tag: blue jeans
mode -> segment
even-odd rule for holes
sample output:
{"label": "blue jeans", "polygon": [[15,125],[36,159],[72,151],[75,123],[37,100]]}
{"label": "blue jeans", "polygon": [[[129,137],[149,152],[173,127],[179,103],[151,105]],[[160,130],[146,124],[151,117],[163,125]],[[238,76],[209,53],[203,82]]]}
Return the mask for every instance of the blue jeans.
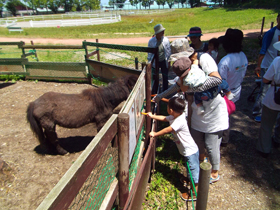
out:
{"label": "blue jeans", "polygon": [[194,183],[198,183],[199,179],[199,172],[200,168],[199,164],[200,166],[199,159],[199,151],[198,151],[192,155],[188,156],[186,156],[184,157],[186,169],[187,169],[187,172],[189,180],[191,180],[189,170],[188,172],[187,162],[189,163],[189,167],[191,172],[192,177],[194,181]]}
{"label": "blue jeans", "polygon": [[265,95],[267,91],[270,87],[270,84],[266,84],[262,82],[263,77],[267,70],[267,68],[261,68],[261,84],[258,95],[257,95],[255,103],[253,107],[253,115],[255,115],[260,116],[262,113],[262,102]]}

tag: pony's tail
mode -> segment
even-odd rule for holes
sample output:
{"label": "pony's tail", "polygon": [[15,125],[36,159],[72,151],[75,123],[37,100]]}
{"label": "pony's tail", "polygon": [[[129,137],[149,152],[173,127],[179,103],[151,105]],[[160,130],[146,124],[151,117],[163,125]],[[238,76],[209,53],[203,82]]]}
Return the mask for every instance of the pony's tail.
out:
{"label": "pony's tail", "polygon": [[33,113],[35,104],[33,103],[35,102],[31,102],[28,107],[27,110],[27,121],[29,122],[30,126],[31,129],[36,136],[39,141],[41,145],[45,143],[45,139],[43,131],[41,126],[34,116]]}

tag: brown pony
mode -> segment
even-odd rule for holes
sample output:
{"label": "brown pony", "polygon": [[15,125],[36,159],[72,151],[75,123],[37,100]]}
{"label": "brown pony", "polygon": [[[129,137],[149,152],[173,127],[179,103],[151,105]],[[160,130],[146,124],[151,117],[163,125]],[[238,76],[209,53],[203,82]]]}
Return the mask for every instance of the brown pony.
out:
{"label": "brown pony", "polygon": [[30,103],[27,109],[27,120],[30,124],[31,129],[38,139],[42,148],[47,151],[54,145],[58,153],[63,155],[68,152],[60,146],[58,140],[56,132],[56,125],[67,128],[78,128],[89,123],[95,122],[98,131],[100,130],[112,114],[114,109],[123,101],[127,99],[136,82],[138,77],[134,75],[130,75],[121,78],[105,87],[96,89],[85,89],[79,94],[67,94],[52,92],[48,92],[44,94],[35,101]]}

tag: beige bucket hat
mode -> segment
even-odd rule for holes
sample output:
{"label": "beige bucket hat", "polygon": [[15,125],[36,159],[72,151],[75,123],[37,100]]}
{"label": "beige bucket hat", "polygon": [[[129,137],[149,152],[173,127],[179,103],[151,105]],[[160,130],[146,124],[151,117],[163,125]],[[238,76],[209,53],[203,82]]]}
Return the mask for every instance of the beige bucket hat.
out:
{"label": "beige bucket hat", "polygon": [[188,40],[184,38],[179,38],[175,40],[171,43],[171,55],[168,61],[171,62],[169,61],[173,62],[182,57],[188,57],[194,53],[194,49],[191,47],[190,46]]}
{"label": "beige bucket hat", "polygon": [[158,24],[154,26],[154,31],[155,31],[154,35],[155,35],[165,30],[165,28],[161,25],[163,24]]}

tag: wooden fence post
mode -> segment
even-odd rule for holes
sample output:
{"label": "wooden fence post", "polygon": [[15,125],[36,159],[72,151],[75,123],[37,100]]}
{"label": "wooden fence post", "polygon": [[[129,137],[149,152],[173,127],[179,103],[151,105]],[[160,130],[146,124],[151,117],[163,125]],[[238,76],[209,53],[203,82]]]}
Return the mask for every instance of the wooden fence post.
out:
{"label": "wooden fence post", "polygon": [[143,70],[146,66],[147,68],[147,66],[146,62],[142,62],[141,65],[141,70]]}
{"label": "wooden fence post", "polygon": [[153,76],[153,78],[154,82],[153,80],[152,94],[157,94],[159,89],[159,67],[158,48],[157,46],[156,51],[154,55],[155,63],[155,72],[152,72]]}
{"label": "wooden fence post", "polygon": [[128,198],[129,192],[129,115],[126,113],[122,113],[118,115],[118,143],[119,147],[118,151],[119,159],[119,209],[123,209]]}
{"label": "wooden fence post", "polygon": [[261,29],[261,32],[260,34],[262,37],[264,24],[265,21],[265,17],[263,17]]}
{"label": "wooden fence post", "polygon": [[[97,52],[97,59],[100,63],[100,57],[99,48],[98,47],[96,48]],[[98,43],[98,39],[96,39],[96,43]]]}
{"label": "wooden fence post", "polygon": [[[146,112],[151,112],[151,79],[152,65],[151,63],[146,66],[146,73],[145,78],[146,84],[145,82],[146,88]],[[148,144],[149,137],[149,133],[151,130],[151,119],[147,117],[146,120],[146,127],[145,140],[144,147],[147,148]]]}
{"label": "wooden fence post", "polygon": [[[37,53],[35,48],[32,49],[36,52],[35,53],[36,60],[38,63],[39,60],[37,56]],[[33,41],[31,39],[31,45],[34,45]]]}
{"label": "wooden fence post", "polygon": [[136,56],[135,61],[135,69],[136,69],[140,68],[138,66],[138,58]]}
{"label": "wooden fence post", "polygon": [[197,193],[196,210],[206,210],[207,206],[208,195],[210,179],[211,172],[212,166],[210,163],[206,162],[202,162],[200,165],[200,171],[198,189]]}

